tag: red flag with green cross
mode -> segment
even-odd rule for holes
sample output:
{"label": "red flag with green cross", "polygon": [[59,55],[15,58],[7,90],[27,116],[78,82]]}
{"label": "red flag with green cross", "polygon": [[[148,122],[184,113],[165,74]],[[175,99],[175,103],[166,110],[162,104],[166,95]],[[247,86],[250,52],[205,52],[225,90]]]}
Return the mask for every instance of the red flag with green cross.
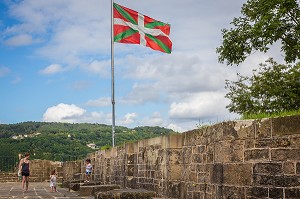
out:
{"label": "red flag with green cross", "polygon": [[170,25],[156,20],[125,7],[114,3],[113,13],[114,23],[113,21],[114,27],[114,41],[119,43],[140,44],[165,53],[171,53],[172,47],[172,43],[169,38],[170,30]]}

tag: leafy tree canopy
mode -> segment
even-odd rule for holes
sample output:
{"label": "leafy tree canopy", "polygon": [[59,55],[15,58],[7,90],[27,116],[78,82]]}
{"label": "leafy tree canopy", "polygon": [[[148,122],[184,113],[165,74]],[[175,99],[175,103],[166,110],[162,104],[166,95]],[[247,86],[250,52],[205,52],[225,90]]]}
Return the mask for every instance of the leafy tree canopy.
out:
{"label": "leafy tree canopy", "polygon": [[249,114],[268,113],[279,113],[285,111],[300,110],[300,63],[293,66],[291,65],[283,65],[276,63],[273,59],[269,59],[264,64],[260,64],[259,70],[253,70],[253,77],[247,77],[237,74],[239,80],[235,81],[226,81],[226,85],[225,88],[230,91],[224,96],[232,101],[227,107],[229,111],[245,115]]}
{"label": "leafy tree canopy", "polygon": [[222,29],[223,40],[221,46],[217,48],[217,52],[219,55],[219,60],[222,64],[226,60],[227,65],[240,64],[254,51],[268,52],[270,46],[277,41],[281,41],[281,49],[285,54],[285,60],[288,64],[294,62],[300,58],[300,15],[299,0],[248,0],[241,8],[242,17],[234,18],[231,24],[235,27],[230,29]]}
{"label": "leafy tree canopy", "polygon": [[[30,152],[32,159],[40,159],[57,160],[61,161],[66,160],[71,160],[86,156],[89,153],[95,151],[86,145],[91,143],[96,144],[98,148],[106,149],[110,147],[112,138],[111,130],[111,126],[102,124],[96,124],[82,123],[78,124],[60,123],[32,122],[22,122],[24,123],[12,124],[0,124],[0,145],[2,150],[0,150],[0,156],[16,156],[20,153]],[[120,145],[124,143],[174,133],[171,129],[167,129],[162,127],[137,127],[133,129],[116,125],[115,134],[116,145]]]}

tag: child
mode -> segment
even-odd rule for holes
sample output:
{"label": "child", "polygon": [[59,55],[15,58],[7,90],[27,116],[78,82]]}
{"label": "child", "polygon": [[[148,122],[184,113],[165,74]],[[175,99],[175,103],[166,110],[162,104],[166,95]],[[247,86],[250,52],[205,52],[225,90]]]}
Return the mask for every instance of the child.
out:
{"label": "child", "polygon": [[53,170],[50,176],[50,188],[51,188],[50,192],[54,192],[52,191],[56,192],[56,172],[57,171]]}
{"label": "child", "polygon": [[93,168],[91,164],[91,160],[90,159],[86,159],[86,181],[84,182],[89,182],[90,180],[91,175],[92,171],[92,167]]}

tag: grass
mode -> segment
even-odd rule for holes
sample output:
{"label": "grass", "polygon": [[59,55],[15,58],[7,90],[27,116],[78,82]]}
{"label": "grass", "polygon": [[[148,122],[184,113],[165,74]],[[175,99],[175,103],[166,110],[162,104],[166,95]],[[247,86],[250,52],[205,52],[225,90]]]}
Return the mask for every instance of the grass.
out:
{"label": "grass", "polygon": [[289,111],[282,112],[278,113],[266,113],[250,114],[245,114],[240,118],[244,120],[249,119],[255,119],[270,118],[279,117],[295,115],[300,115],[300,108],[299,110]]}

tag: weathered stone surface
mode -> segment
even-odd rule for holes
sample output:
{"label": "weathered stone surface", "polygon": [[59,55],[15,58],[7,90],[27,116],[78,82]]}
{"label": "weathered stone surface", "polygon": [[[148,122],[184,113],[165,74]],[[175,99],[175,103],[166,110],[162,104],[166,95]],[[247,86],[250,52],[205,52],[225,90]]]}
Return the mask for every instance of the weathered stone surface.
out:
{"label": "weathered stone surface", "polygon": [[223,176],[224,174],[223,182],[224,184],[240,186],[247,186],[251,185],[252,181],[251,182],[252,172],[252,164],[247,164],[249,163],[245,164],[227,164],[223,165]]}
{"label": "weathered stone surface", "polygon": [[296,174],[295,163],[293,162],[284,162],[283,165],[283,170],[284,174]]}
{"label": "weathered stone surface", "polygon": [[[95,161],[95,178],[100,180],[104,183],[116,183],[122,186],[134,188],[143,188],[155,191],[160,196],[165,196],[183,199],[235,198],[255,199],[262,198],[283,198],[289,196],[296,198],[300,187],[300,126],[288,123],[299,122],[300,115],[286,119],[266,119],[251,121],[226,122],[194,130],[174,136],[164,136],[148,140],[142,140],[133,144],[123,146],[97,153]],[[85,168],[83,164],[81,171],[82,174]],[[284,120],[291,120],[285,124]]]}
{"label": "weathered stone surface", "polygon": [[222,194],[223,198],[240,199],[245,197],[245,188],[241,187],[227,186],[223,186]]}
{"label": "weathered stone surface", "polygon": [[255,163],[253,170],[254,174],[261,174],[278,175],[283,174],[282,165],[281,163],[257,163],[256,165]]}
{"label": "weathered stone surface", "polygon": [[269,185],[279,187],[293,187],[300,186],[300,181],[298,176],[287,176],[283,175],[277,176],[267,175],[255,174],[253,177],[253,182],[255,185],[259,185],[263,186],[264,185]]}
{"label": "weathered stone surface", "polygon": [[214,164],[212,167],[212,169],[210,173],[211,173],[211,182],[215,184],[222,184],[224,180],[224,178],[223,165],[221,164]]}
{"label": "weathered stone surface", "polygon": [[273,131],[273,135],[276,136],[288,135],[299,134],[300,132],[300,115],[295,115],[297,116],[290,116],[274,118],[272,119],[273,123],[272,122]]}
{"label": "weathered stone surface", "polygon": [[224,155],[223,160],[224,163],[229,162],[241,162],[243,161],[244,151],[243,152],[244,146],[244,141],[242,140],[234,140],[230,141],[225,141],[223,147],[222,151],[224,151]]}
{"label": "weathered stone surface", "polygon": [[90,196],[94,195],[98,192],[103,192],[112,190],[116,189],[120,189],[120,187],[121,186],[112,184],[110,185],[98,185],[82,186],[80,188],[80,196]]}
{"label": "weathered stone surface", "polygon": [[292,188],[290,189],[285,189],[285,197],[287,198],[291,198],[295,199],[293,198],[297,199],[295,198],[300,198],[300,188]]}
{"label": "weathered stone surface", "polygon": [[284,196],[283,189],[281,188],[270,188],[269,191],[269,198],[279,198],[277,199],[281,198],[285,198],[282,196]]}
{"label": "weathered stone surface", "polygon": [[271,133],[272,129],[271,131],[271,120],[269,119],[260,119],[262,120],[258,120],[254,121],[255,138],[259,139],[266,138],[270,138],[272,136]]}
{"label": "weathered stone surface", "polygon": [[79,191],[80,189],[80,183],[69,183],[69,188],[74,191]]}
{"label": "weathered stone surface", "polygon": [[249,150],[246,150],[244,153],[244,157],[245,161],[256,161],[269,160],[269,149],[253,149]]}
{"label": "weathered stone surface", "polygon": [[290,138],[284,138],[280,137],[282,138],[275,138],[261,139],[256,141],[255,146],[255,147],[260,148],[272,148],[287,147],[291,146],[291,142]]}
{"label": "weathered stone surface", "polygon": [[300,148],[294,149],[284,148],[286,149],[272,149],[271,152],[271,160],[274,161],[285,161],[287,160],[300,161]]}
{"label": "weathered stone surface", "polygon": [[95,199],[151,199],[154,197],[156,197],[156,193],[153,191],[149,191],[142,189],[121,189],[119,190],[115,190],[104,192],[97,192],[95,196]]}
{"label": "weathered stone surface", "polygon": [[268,196],[268,188],[266,187],[250,187],[252,188],[248,188],[246,192],[247,197],[252,198],[250,197],[261,198],[267,198]]}

